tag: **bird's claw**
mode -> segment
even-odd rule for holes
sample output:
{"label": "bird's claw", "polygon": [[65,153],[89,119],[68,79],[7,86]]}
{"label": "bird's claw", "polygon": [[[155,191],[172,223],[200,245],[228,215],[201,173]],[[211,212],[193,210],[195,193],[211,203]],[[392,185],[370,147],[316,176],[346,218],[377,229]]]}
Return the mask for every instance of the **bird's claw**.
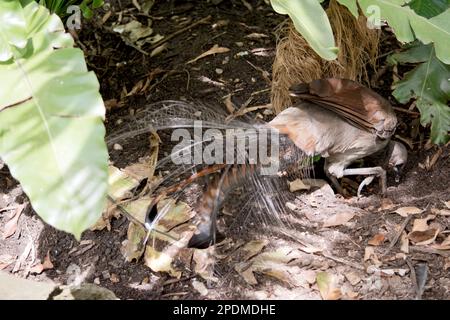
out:
{"label": "bird's claw", "polygon": [[374,180],[375,176],[369,176],[365,178],[360,184],[357,191],[357,197],[359,198],[361,196],[361,192],[364,187],[368,185]]}

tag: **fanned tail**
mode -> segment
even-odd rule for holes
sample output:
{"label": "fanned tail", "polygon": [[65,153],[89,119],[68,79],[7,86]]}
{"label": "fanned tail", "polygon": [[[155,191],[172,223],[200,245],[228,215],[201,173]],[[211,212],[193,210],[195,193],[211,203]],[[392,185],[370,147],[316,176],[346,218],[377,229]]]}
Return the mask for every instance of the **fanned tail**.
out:
{"label": "fanned tail", "polygon": [[[242,188],[245,194],[249,195],[242,205],[235,220],[246,224],[251,213],[254,218],[251,222],[265,225],[282,224],[288,214],[285,209],[286,193],[281,191],[286,188],[286,182],[277,175],[264,175],[264,165],[248,153],[248,147],[260,143],[260,131],[272,131],[265,124],[253,123],[248,118],[243,121],[226,121],[227,116],[221,109],[215,110],[203,105],[195,105],[180,101],[162,101],[138,110],[135,115],[125,119],[123,127],[108,137],[107,142],[110,146],[116,143],[124,144],[131,143],[137,136],[157,131],[161,138],[163,153],[167,153],[157,161],[156,171],[163,172],[165,177],[152,186],[151,192],[154,199],[148,210],[146,218],[146,227],[150,232],[171,208],[169,204],[156,211],[156,205],[162,197],[167,196],[176,201],[186,196],[187,190],[195,184],[204,185],[203,191],[193,206],[196,212],[195,223],[198,229],[187,246],[199,248],[205,248],[217,242],[217,231],[216,222],[218,213],[226,198],[236,187]],[[286,136],[280,136],[276,142],[280,151],[276,155],[280,166],[278,170],[288,176],[295,172],[304,177],[309,176],[311,161]],[[224,146],[224,156],[234,159],[235,163],[182,162],[185,153],[195,154],[197,146],[201,151],[211,144],[211,140]],[[191,139],[180,148],[174,148],[169,134],[173,135],[174,129],[184,129],[192,133]],[[225,148],[227,140],[226,130],[238,130],[235,137],[237,141],[246,141],[246,150],[229,150]],[[195,136],[195,131],[198,124],[204,129],[214,129],[224,133],[218,137]],[[260,211],[256,214],[247,209],[250,205],[249,201],[255,201]]]}

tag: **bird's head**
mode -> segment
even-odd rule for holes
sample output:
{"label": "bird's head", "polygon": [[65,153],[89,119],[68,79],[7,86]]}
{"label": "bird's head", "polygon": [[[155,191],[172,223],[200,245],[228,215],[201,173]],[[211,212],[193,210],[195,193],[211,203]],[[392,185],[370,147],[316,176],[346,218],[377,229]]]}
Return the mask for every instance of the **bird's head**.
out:
{"label": "bird's head", "polygon": [[397,141],[390,141],[389,146],[390,151],[388,163],[389,168],[393,170],[395,173],[395,181],[398,183],[400,180],[401,174],[406,164],[408,156],[407,150],[405,146],[401,143]]}

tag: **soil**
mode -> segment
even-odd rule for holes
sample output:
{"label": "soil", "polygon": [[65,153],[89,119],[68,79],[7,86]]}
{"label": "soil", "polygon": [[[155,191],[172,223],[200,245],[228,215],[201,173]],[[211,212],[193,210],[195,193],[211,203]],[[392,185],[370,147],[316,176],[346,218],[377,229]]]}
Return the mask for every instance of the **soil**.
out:
{"label": "soil", "polygon": [[[254,94],[250,106],[270,103],[270,74],[275,52],[274,30],[284,19],[262,1],[238,0],[223,1],[216,5],[207,1],[157,1],[151,11],[154,32],[167,36],[179,29],[184,20],[186,25],[209,16],[209,20],[168,40],[168,46],[161,54],[151,57],[128,45],[109,27],[121,11],[126,19],[136,11],[130,1],[108,1],[112,16],[104,23],[100,22],[108,10],[97,10],[97,19],[83,22],[83,29],[77,31],[77,45],[85,51],[89,68],[98,74],[103,98],[109,107],[106,120],[108,134],[112,133],[129,117],[150,103],[165,100],[179,100],[196,101],[219,108],[225,108],[224,98],[231,93],[234,105],[241,106]],[[384,267],[406,269],[406,275],[382,275],[366,272],[368,262],[364,260],[365,249],[369,240],[378,233],[385,232],[390,241],[405,218],[392,213],[396,208],[414,206],[426,210],[417,217],[426,217],[432,208],[445,209],[443,201],[449,201],[450,161],[450,147],[425,147],[427,130],[422,127],[414,137],[409,131],[412,122],[417,121],[417,115],[404,112],[399,114],[401,123],[398,135],[409,138],[414,144],[414,148],[409,150],[409,161],[399,185],[390,178],[386,199],[379,196],[375,185],[368,188],[362,198],[323,197],[314,205],[309,204],[311,193],[289,194],[289,202],[293,202],[292,215],[295,220],[289,231],[293,237],[255,227],[251,218],[245,222],[225,217],[225,223],[231,226],[224,231],[233,244],[242,243],[257,239],[270,241],[268,248],[288,245],[294,248],[301,247],[303,241],[326,248],[327,255],[300,251],[295,267],[299,274],[309,271],[327,271],[336,275],[343,287],[348,289],[344,297],[362,299],[414,299],[417,293],[409,265],[426,264],[429,273],[422,299],[448,299],[450,288],[448,272],[450,252],[431,253],[411,250],[404,259],[394,258],[400,251],[397,244],[383,261]],[[28,204],[19,219],[15,234],[0,242],[0,253],[19,257],[31,239],[33,248],[16,275],[39,281],[50,279],[58,283],[66,284],[75,281],[94,282],[111,290],[121,299],[320,299],[321,295],[316,284],[291,285],[260,272],[255,273],[258,284],[248,285],[234,268],[242,258],[235,252],[229,253],[227,258],[216,262],[216,272],[220,281],[206,284],[210,293],[204,296],[192,287],[193,280],[205,281],[193,272],[185,272],[177,281],[166,274],[153,272],[141,262],[126,262],[120,250],[121,244],[126,238],[128,220],[124,217],[111,220],[111,230],[87,231],[82,234],[83,247],[70,235],[45,225]],[[19,184],[10,175],[5,165],[0,171],[0,231],[8,221],[8,208],[28,201]],[[146,137],[139,137],[121,150],[110,149],[111,161],[120,168],[134,162],[149,149]],[[352,223],[323,229],[314,215],[329,216],[340,210],[356,213]],[[54,267],[39,274],[29,274],[25,269],[45,257],[49,252]],[[211,48],[214,44],[231,49],[226,53],[208,57],[189,64],[185,63]],[[139,81],[148,79],[150,83],[144,91],[125,97]],[[384,93],[392,81],[392,69],[381,77],[380,92]],[[449,216],[440,216],[435,219],[445,228],[450,229]],[[427,169],[423,165],[438,152],[442,152],[435,164]],[[219,87],[200,80],[202,76],[224,83]],[[238,201],[224,204],[228,211],[239,210]],[[266,56],[252,55],[251,50],[265,47]],[[357,274],[360,279],[356,284],[349,284],[349,274]],[[387,240],[375,249],[382,253],[390,246]],[[267,35],[253,39],[247,36],[256,33]],[[148,17],[135,15],[136,20],[145,22]],[[13,262],[3,270],[13,272]],[[254,215],[257,209],[250,206],[248,210]],[[409,232],[412,226],[410,221],[405,228]],[[238,189],[235,199],[243,196]],[[252,11],[243,2],[251,4]],[[381,48],[386,52],[393,49]]]}

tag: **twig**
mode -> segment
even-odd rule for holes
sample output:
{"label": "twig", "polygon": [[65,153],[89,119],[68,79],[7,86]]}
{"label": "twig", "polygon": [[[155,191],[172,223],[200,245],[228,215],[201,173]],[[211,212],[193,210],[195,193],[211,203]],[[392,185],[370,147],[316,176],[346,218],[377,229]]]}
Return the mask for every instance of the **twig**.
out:
{"label": "twig", "polygon": [[228,32],[224,32],[220,33],[216,35],[209,39],[209,41],[211,41],[227,33]]}
{"label": "twig", "polygon": [[335,261],[349,266],[354,268],[357,269],[365,271],[365,268],[362,266],[353,262],[333,256],[323,252],[322,252],[317,253],[321,255],[324,257]]}
{"label": "twig", "polygon": [[180,71],[174,70],[170,70],[161,77],[161,79],[149,87],[148,91],[149,95],[146,96],[148,97],[155,87],[162,83],[162,82],[170,76],[177,73],[182,72]]}
{"label": "twig", "polygon": [[176,36],[198,25],[206,22],[211,19],[211,16],[210,15],[197,21],[179,30],[178,30],[164,38],[150,46],[149,50],[152,50],[175,37]]}
{"label": "twig", "polygon": [[169,293],[161,295],[161,297],[179,296],[183,296],[189,293],[190,292],[172,292],[174,293]]}
{"label": "twig", "polygon": [[266,89],[259,90],[252,93],[251,96],[253,96],[263,93],[267,92],[271,90],[271,88],[264,88]]}
{"label": "twig", "polygon": [[256,66],[252,63],[246,59],[245,60],[246,62],[256,70],[260,72],[262,76],[270,85],[271,81],[269,77],[269,73],[265,70],[257,66]]}
{"label": "twig", "polygon": [[[353,262],[340,258],[331,255],[331,254],[324,252],[316,252],[312,254],[315,254],[320,255],[328,259],[330,259],[339,263],[344,264],[359,270],[363,270],[364,272],[365,268],[363,266]],[[304,241],[298,237],[290,233],[283,230],[281,230],[282,233],[299,243],[303,246],[306,247],[313,247],[312,245]]]}
{"label": "twig", "polygon": [[402,234],[407,225],[412,218],[413,215],[408,215],[402,224],[400,228],[397,232],[397,233],[387,249],[382,255],[382,257],[387,255],[394,247],[396,245]]}
{"label": "twig", "polygon": [[447,251],[430,248],[418,246],[410,246],[410,250],[417,252],[423,253],[434,254],[440,255],[446,257],[450,257],[450,252]]}
{"label": "twig", "polygon": [[393,109],[399,112],[401,112],[406,113],[411,115],[420,116],[420,113],[413,111],[408,110],[403,108],[395,107],[393,107]]}
{"label": "twig", "polygon": [[271,104],[269,103],[270,104],[261,105],[250,107],[243,109],[239,109],[236,113],[229,116],[225,119],[226,122],[230,121],[236,118],[237,117],[244,115],[247,113],[261,109],[266,109],[271,108]]}
{"label": "twig", "polygon": [[395,52],[396,51],[392,50],[390,51],[377,56],[376,59],[379,59],[389,55]]}
{"label": "twig", "polygon": [[165,281],[162,285],[163,287],[168,285],[171,284],[177,283],[189,280],[196,277],[196,275],[193,275],[188,277],[177,279],[172,279]]}

